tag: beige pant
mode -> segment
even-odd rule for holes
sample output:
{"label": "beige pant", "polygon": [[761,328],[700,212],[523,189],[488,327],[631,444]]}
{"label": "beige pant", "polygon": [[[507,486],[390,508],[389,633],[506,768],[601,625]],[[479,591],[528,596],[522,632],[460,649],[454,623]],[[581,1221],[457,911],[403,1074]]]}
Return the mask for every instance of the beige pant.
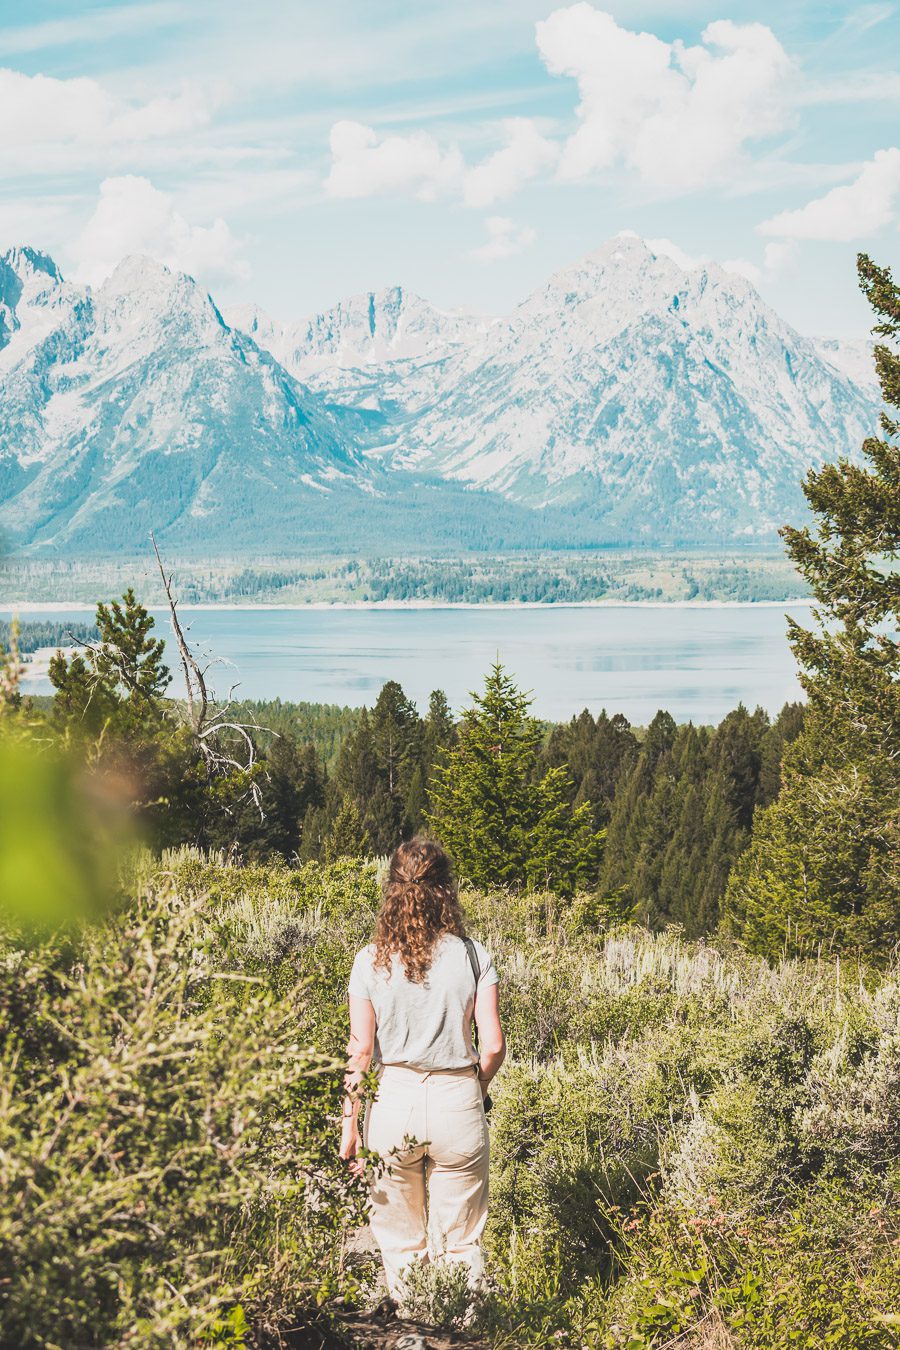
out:
{"label": "beige pant", "polygon": [[481,1239],[487,1215],[489,1144],[480,1086],[474,1069],[428,1072],[397,1066],[384,1066],[376,1098],[367,1112],[364,1135],[366,1147],[378,1153],[387,1168],[372,1186],[370,1197],[370,1225],[380,1248],[391,1296],[402,1297],[402,1273],[412,1262],[445,1259],[467,1263],[473,1285],[482,1275]]}

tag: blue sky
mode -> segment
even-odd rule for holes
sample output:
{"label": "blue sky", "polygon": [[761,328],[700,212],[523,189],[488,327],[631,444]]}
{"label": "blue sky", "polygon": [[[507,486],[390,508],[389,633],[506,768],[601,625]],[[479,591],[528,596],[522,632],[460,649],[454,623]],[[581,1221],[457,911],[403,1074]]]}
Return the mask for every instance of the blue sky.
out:
{"label": "blue sky", "polygon": [[51,251],[68,274],[96,284],[126,252],[147,251],[200,277],[222,302],[254,300],[280,318],[299,318],[360,290],[401,283],[441,305],[504,312],[555,271],[626,228],[692,259],[713,258],[750,275],[768,300],[804,332],[861,336],[870,322],[855,285],[854,255],[861,247],[889,265],[900,262],[900,10],[891,3],[848,4],[580,3],[554,6],[549,0],[332,0],[329,5],[298,0],[149,0],[93,6],[33,1],[0,4],[0,246],[28,241]]}

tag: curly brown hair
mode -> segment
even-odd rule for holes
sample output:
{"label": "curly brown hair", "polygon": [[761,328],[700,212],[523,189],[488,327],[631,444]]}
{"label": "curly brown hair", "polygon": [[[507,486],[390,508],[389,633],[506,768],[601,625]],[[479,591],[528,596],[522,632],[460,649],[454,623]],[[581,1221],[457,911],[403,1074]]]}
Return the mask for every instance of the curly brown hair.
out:
{"label": "curly brown hair", "polygon": [[376,927],[374,967],[390,972],[393,954],[399,955],[409,981],[421,983],[429,971],[436,942],[444,933],[464,937],[464,924],[450,858],[438,843],[424,838],[415,838],[400,844],[392,855]]}

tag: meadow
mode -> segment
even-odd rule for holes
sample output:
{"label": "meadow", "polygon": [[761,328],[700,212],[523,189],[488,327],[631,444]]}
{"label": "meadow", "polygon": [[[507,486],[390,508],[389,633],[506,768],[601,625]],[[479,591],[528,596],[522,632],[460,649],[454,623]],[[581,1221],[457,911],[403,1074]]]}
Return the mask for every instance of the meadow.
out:
{"label": "meadow", "polygon": [[[768,964],[731,945],[598,922],[592,897],[465,889],[470,930],[488,944],[499,966],[510,1054],[493,1093],[489,1289],[466,1314],[469,1341],[491,1346],[654,1347],[893,1346],[900,1330],[900,980],[893,964],[877,971],[826,956]],[[383,862],[346,859],[330,864],[242,866],[184,849],[131,862],[127,902],[73,938],[4,935],[0,971],[4,1087],[0,1103],[0,1338],[4,1344],[44,1346],[349,1345],[346,1318],[379,1299],[375,1264],[350,1240],[364,1220],[364,1194],[336,1158],[336,1136],[350,962],[372,931]],[[429,1322],[459,1323],[464,1308],[451,1280],[421,1281],[412,1310]]]}

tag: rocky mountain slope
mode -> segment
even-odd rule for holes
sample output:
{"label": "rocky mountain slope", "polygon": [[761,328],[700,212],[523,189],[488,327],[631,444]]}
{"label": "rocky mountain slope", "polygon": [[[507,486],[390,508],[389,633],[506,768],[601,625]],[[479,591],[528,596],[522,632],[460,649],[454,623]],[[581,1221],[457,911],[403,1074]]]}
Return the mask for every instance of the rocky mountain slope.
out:
{"label": "rocky mountain slope", "polygon": [[[631,236],[621,236],[554,276],[506,318],[483,323],[439,314],[416,297],[406,297],[397,317],[396,292],[364,296],[281,335],[279,352],[290,369],[330,398],[383,413],[385,421],[367,449],[395,467],[415,468],[494,492],[531,507],[558,505],[591,517],[600,536],[653,541],[668,537],[765,538],[803,509],[800,482],[810,464],[855,449],[874,424],[877,396],[861,347],[807,340],[776,316],[745,278],[712,265],[688,270]],[[338,319],[352,312],[358,320],[341,326],[341,339],[325,350],[316,335],[336,332]],[[258,341],[269,340],[257,319]]]}
{"label": "rocky mountain slope", "polygon": [[523,546],[764,540],[803,509],[799,483],[809,464],[855,449],[876,423],[877,399],[862,352],[803,338],[768,308],[748,282],[713,265],[687,270],[632,237],[617,237],[540,288],[503,319],[439,310],[401,288],[352,298],[297,325],[278,324],[256,309],[223,314],[197,283],[145,258],[127,258],[97,291],[66,283],[51,258],[20,248],[0,256],[0,530],[17,550],[66,553],[142,551],[151,527],[173,548],[212,552],[297,552],[312,547],[403,552],[442,546],[494,549]]}

